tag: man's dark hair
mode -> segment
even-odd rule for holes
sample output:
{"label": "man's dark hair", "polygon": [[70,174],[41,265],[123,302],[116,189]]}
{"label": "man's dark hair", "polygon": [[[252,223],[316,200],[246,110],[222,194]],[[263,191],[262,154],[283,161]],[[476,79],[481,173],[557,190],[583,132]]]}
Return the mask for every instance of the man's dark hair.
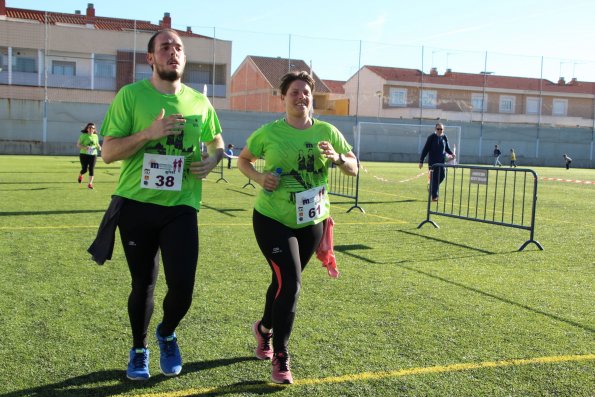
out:
{"label": "man's dark hair", "polygon": [[154,53],[155,49],[154,47],[155,45],[154,43],[157,36],[162,33],[166,32],[170,32],[175,34],[179,36],[178,32],[176,30],[167,28],[169,29],[165,29],[159,30],[153,34],[149,40],[147,48],[147,52],[150,53]]}
{"label": "man's dark hair", "polygon": [[312,76],[308,72],[304,71],[295,71],[285,74],[281,79],[280,90],[282,95],[286,95],[286,94],[291,83],[297,80],[301,80],[307,83],[310,87],[312,92],[314,92],[315,86],[315,82]]}

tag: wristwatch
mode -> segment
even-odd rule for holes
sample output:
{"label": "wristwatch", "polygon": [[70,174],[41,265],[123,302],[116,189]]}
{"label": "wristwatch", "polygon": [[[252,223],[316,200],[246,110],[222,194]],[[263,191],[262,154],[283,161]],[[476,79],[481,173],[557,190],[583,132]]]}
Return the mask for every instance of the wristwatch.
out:
{"label": "wristwatch", "polygon": [[339,166],[343,165],[346,162],[344,157],[343,154],[339,154],[339,159],[335,164]]}

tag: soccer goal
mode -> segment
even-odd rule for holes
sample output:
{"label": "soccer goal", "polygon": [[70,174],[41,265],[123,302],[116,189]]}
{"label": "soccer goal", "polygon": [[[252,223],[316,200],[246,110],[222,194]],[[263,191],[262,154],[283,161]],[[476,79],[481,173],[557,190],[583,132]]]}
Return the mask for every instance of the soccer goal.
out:
{"label": "soccer goal", "polygon": [[[434,132],[435,124],[429,125],[374,122],[358,122],[354,130],[354,149],[359,159],[362,156],[388,160],[395,158],[416,158],[421,152],[428,136]],[[461,147],[461,127],[457,126],[444,124],[450,147],[459,159],[462,152]]]}

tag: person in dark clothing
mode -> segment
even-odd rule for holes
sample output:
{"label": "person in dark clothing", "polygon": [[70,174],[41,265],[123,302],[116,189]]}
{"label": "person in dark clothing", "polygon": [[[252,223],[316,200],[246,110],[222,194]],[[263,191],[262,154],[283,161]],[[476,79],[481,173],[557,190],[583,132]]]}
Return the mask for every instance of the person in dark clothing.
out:
{"label": "person in dark clothing", "polygon": [[495,159],[494,163],[494,167],[498,166],[502,166],[502,164],[499,159],[499,158],[501,154],[501,150],[500,150],[498,145],[495,145],[494,152],[493,150],[493,155]]}
{"label": "person in dark clothing", "polygon": [[563,156],[565,163],[566,169],[568,170],[570,169],[570,165],[572,161],[572,160],[567,154],[563,154]]}
{"label": "person in dark clothing", "polygon": [[444,130],[444,124],[438,123],[435,127],[435,132],[428,137],[420,156],[419,166],[420,170],[423,166],[424,159],[428,156],[428,162],[431,174],[431,181],[430,185],[432,201],[437,201],[438,199],[439,186],[445,178],[446,170],[442,167],[431,168],[435,164],[440,164],[445,162],[445,157],[446,153],[450,155],[448,159],[453,159],[457,157],[450,148]]}

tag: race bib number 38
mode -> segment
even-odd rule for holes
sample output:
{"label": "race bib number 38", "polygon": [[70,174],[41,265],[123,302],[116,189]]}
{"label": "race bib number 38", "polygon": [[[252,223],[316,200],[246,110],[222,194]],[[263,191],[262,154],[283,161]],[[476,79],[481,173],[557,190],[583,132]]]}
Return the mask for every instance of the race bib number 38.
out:
{"label": "race bib number 38", "polygon": [[316,187],[302,192],[296,193],[296,209],[297,223],[300,224],[306,223],[327,216],[327,210],[325,198],[325,187]]}
{"label": "race bib number 38", "polygon": [[184,165],[184,156],[176,156],[152,154],[144,153],[143,166],[141,181],[141,187],[144,188],[160,190],[172,190],[177,191],[181,190]]}

